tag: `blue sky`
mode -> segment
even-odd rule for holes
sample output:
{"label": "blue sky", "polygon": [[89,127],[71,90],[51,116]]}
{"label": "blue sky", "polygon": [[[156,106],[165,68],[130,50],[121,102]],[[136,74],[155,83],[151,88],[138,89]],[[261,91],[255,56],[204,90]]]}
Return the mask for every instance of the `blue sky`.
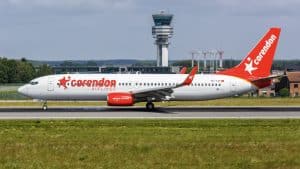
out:
{"label": "blue sky", "polygon": [[267,30],[271,26],[282,27],[281,37],[275,59],[295,59],[299,58],[300,49],[298,44],[300,25],[300,0],[210,0],[206,1],[196,0],[71,0],[0,0],[0,56],[5,56],[9,58],[18,58],[25,57],[29,59],[39,60],[120,59],[156,59],[156,50],[151,33],[152,20],[151,14],[164,10],[174,15],[174,35],[172,39],[169,52],[170,59],[189,59],[191,50],[198,50],[221,49],[225,51],[224,56],[227,58],[242,59]]}

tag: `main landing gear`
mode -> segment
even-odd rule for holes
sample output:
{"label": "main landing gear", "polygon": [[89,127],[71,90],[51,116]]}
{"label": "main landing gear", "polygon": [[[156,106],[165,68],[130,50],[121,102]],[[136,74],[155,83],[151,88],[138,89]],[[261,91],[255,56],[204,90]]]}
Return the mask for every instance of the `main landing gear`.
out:
{"label": "main landing gear", "polygon": [[154,104],[151,102],[147,102],[146,107],[147,110],[149,111],[153,111],[155,108]]}

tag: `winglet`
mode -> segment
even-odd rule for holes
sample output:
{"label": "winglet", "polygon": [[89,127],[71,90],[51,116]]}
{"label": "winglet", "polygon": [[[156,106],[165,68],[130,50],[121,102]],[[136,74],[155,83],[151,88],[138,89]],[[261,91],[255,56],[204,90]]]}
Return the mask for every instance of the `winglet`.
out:
{"label": "winglet", "polygon": [[183,85],[190,85],[192,82],[194,78],[194,77],[198,70],[198,66],[195,66],[191,71],[190,73],[183,83]]}
{"label": "winglet", "polygon": [[183,67],[180,71],[179,74],[185,74],[187,70],[187,67]]}

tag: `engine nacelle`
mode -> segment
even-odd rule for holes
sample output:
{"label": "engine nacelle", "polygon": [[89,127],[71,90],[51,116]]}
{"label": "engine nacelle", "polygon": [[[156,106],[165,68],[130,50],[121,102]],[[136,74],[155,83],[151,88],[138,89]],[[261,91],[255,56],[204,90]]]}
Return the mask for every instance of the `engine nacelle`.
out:
{"label": "engine nacelle", "polygon": [[108,93],[107,98],[107,105],[110,106],[132,106],[134,103],[134,98],[132,94],[128,93],[125,93],[119,92],[117,93]]}

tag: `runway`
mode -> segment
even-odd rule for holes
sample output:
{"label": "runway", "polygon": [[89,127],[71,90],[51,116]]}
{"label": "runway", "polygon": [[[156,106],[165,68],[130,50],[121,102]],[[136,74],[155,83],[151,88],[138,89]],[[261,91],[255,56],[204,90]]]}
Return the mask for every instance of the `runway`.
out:
{"label": "runway", "polygon": [[282,119],[293,118],[300,119],[300,107],[164,107],[158,108],[152,112],[145,111],[144,107],[117,108],[103,107],[98,107],[68,108],[56,107],[58,108],[50,108],[46,111],[36,108],[0,108],[0,119],[149,119],[218,119],[231,119]]}

